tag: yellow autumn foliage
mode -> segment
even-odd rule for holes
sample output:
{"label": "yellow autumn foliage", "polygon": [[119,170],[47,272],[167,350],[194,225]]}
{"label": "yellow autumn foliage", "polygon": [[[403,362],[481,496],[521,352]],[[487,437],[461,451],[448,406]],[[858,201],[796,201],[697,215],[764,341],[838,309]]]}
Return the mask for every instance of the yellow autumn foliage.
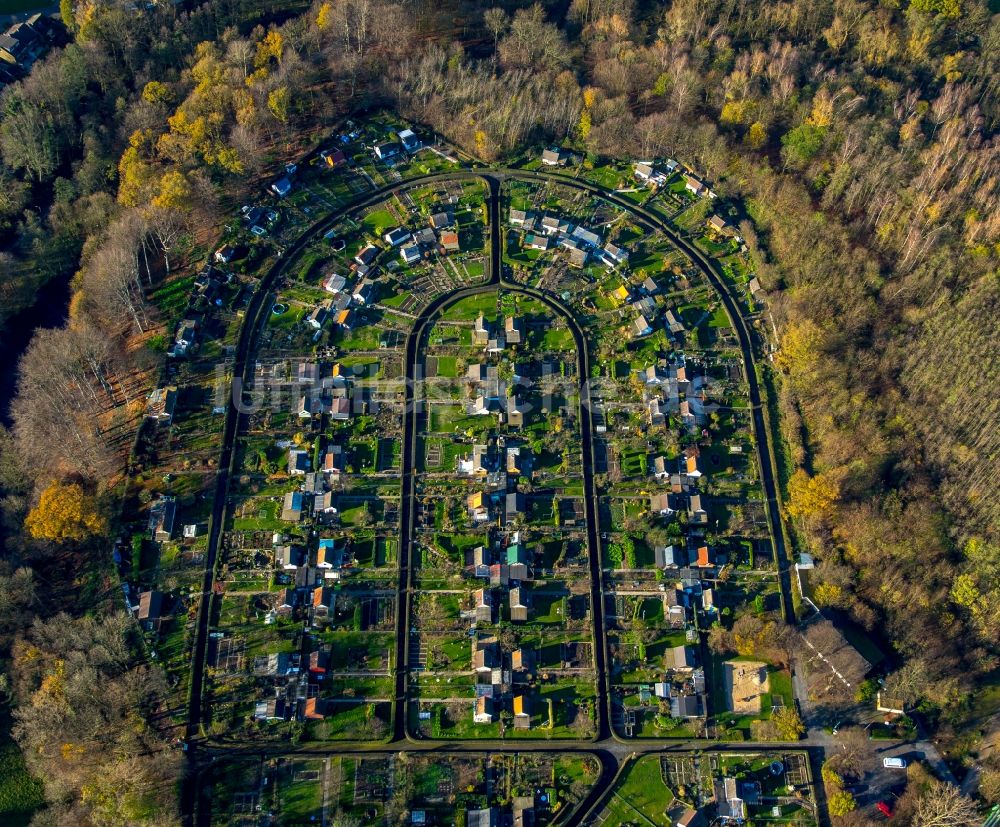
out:
{"label": "yellow autumn foliage", "polygon": [[788,484],[789,500],[786,507],[789,514],[794,517],[817,518],[824,518],[830,515],[839,495],[839,484],[827,474],[811,476],[802,469],[798,469],[791,477]]}
{"label": "yellow autumn foliage", "polygon": [[255,66],[259,68],[267,66],[272,59],[280,64],[283,51],[284,43],[282,35],[276,30],[271,30],[257,45],[257,50],[255,58]]}
{"label": "yellow autumn foliage", "polygon": [[33,538],[61,542],[79,542],[107,531],[107,522],[99,510],[96,498],[85,493],[80,484],[52,482],[43,492],[38,505],[29,512],[24,524]]}
{"label": "yellow autumn foliage", "polygon": [[331,3],[327,2],[323,2],[319,8],[316,18],[316,25],[318,29],[323,30],[327,29],[331,24],[333,8]]}
{"label": "yellow autumn foliage", "polygon": [[152,200],[152,204],[156,207],[183,210],[189,209],[192,190],[191,185],[187,178],[181,171],[172,170],[165,173],[160,181],[159,192]]}

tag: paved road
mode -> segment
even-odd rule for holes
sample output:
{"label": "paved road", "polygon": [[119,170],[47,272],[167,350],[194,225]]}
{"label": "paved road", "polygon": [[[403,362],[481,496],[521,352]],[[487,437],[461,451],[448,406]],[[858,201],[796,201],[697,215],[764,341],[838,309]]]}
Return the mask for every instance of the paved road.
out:
{"label": "paved road", "polygon": [[[628,755],[677,750],[808,748],[809,744],[720,744],[701,741],[618,741],[610,728],[610,700],[604,627],[603,580],[593,470],[593,431],[586,381],[591,374],[585,335],[571,312],[550,294],[502,278],[502,227],[499,192],[502,179],[547,180],[597,195],[628,211],[650,227],[659,230],[690,257],[720,295],[737,336],[745,364],[761,475],[779,570],[785,616],[791,623],[790,576],[782,535],[768,435],[754,363],[752,341],[737,304],[705,255],[687,240],[677,235],[661,216],[586,182],[556,174],[484,169],[421,176],[371,192],[310,228],[263,277],[247,308],[234,363],[234,375],[249,383],[255,349],[271,290],[301,250],[345,214],[355,213],[402,189],[438,181],[479,178],[487,183],[491,250],[488,282],[441,296],[422,311],[406,341],[404,357],[408,379],[419,379],[421,345],[431,320],[441,309],[466,295],[500,287],[535,297],[565,318],[577,345],[581,386],[581,432],[583,444],[583,468],[591,573],[591,596],[594,633],[601,638],[594,650],[598,687],[598,734],[594,743],[556,740],[540,742],[475,741],[456,744],[416,741],[410,737],[407,724],[409,608],[413,590],[412,538],[414,529],[416,416],[413,383],[407,382],[402,463],[401,539],[397,621],[396,677],[392,743],[385,745],[308,745],[289,751],[287,744],[271,747],[199,744],[203,700],[205,655],[215,602],[212,595],[225,510],[227,485],[233,469],[235,440],[242,422],[240,413],[231,405],[227,413],[203,581],[203,597],[197,624],[192,665],[188,723],[190,772],[181,797],[186,823],[204,822],[206,815],[197,805],[198,749],[209,755],[221,749],[227,754],[341,753],[353,747],[365,752],[431,751],[441,753],[497,751],[582,751],[600,756],[603,777],[566,823],[581,823],[588,813],[595,812],[611,786],[610,782]],[[823,749],[812,749],[810,762],[817,766]]]}
{"label": "paved road", "polygon": [[582,469],[590,571],[590,587],[592,630],[594,638],[594,665],[597,681],[597,739],[602,740],[612,735],[611,718],[611,697],[607,647],[602,556],[597,508],[598,494],[594,480],[594,460],[592,406],[589,394],[589,380],[591,372],[589,351],[584,333],[571,312],[549,294],[530,287],[514,285],[501,278],[501,283],[509,290],[530,296],[540,301],[564,318],[574,337],[578,358],[580,431],[582,446]]}
{"label": "paved road", "polygon": [[795,623],[795,618],[791,598],[791,572],[782,529],[780,508],[777,495],[776,474],[770,448],[770,433],[764,410],[756,368],[753,341],[736,299],[707,256],[694,244],[674,230],[662,216],[646,208],[639,206],[598,186],[563,174],[502,170],[499,174],[513,178],[547,180],[596,195],[643,219],[644,223],[660,231],[685,253],[706,277],[721,299],[732,327],[736,333],[744,365],[748,387],[752,421],[762,485],[767,503],[768,520],[780,579],[783,612],[788,623]]}
{"label": "paved road", "polygon": [[[812,779],[818,779],[824,753],[821,749],[800,743],[776,743],[760,744],[707,742],[703,740],[657,740],[625,742],[612,739],[593,744],[578,741],[466,742],[423,741],[406,743],[314,743],[292,747],[280,744],[249,745],[242,743],[229,746],[218,744],[204,746],[201,751],[201,760],[206,765],[217,759],[225,761],[237,759],[263,761],[280,757],[321,758],[332,757],[362,757],[376,755],[394,756],[401,752],[431,754],[445,760],[450,756],[478,756],[488,753],[522,754],[527,753],[571,753],[594,756],[600,763],[601,771],[598,779],[577,806],[565,812],[557,823],[566,827],[591,824],[611,793],[616,779],[632,761],[646,755],[699,753],[703,755],[743,753],[758,753],[762,750],[807,752]],[[820,825],[828,827],[822,785],[814,782],[810,786],[819,805]],[[199,813],[198,824],[208,827],[207,800],[202,797],[205,812]]]}
{"label": "paved road", "polygon": [[408,690],[410,637],[409,622],[411,615],[413,591],[413,539],[415,534],[416,498],[416,454],[419,426],[420,407],[416,393],[419,383],[423,379],[421,354],[423,341],[436,314],[450,304],[467,296],[493,289],[498,280],[497,272],[493,269],[486,284],[457,291],[437,298],[421,313],[406,340],[404,356],[405,375],[404,416],[401,462],[402,491],[400,511],[400,538],[399,555],[400,565],[397,598],[397,619],[395,669],[396,673],[393,720],[394,740],[401,741],[409,739],[408,714]]}
{"label": "paved road", "polygon": [[[213,508],[210,518],[200,603],[193,646],[188,704],[187,747],[191,771],[182,788],[181,801],[186,824],[192,823],[195,804],[194,776],[197,770],[197,745],[203,720],[204,680],[208,637],[217,602],[213,592],[217,569],[222,528],[226,520],[228,482],[233,471],[236,438],[244,418],[231,398],[226,414]],[[306,230],[263,275],[247,307],[232,367],[234,380],[242,381],[242,388],[247,388],[251,381],[257,340],[268,310],[270,292],[299,253],[318,235],[326,232],[343,216],[352,214],[381,201],[398,190],[442,180],[473,179],[480,177],[476,172],[460,171],[451,173],[422,176],[366,193],[340,210],[325,217]]]}
{"label": "paved road", "polygon": [[[213,509],[210,520],[200,603],[192,660],[188,717],[188,739],[199,738],[202,715],[205,658],[207,650],[208,633],[214,605],[213,594],[222,529],[225,519],[229,478],[233,470],[235,442],[243,417],[231,398],[227,408]],[[254,361],[247,356],[255,352],[257,339],[269,306],[268,298],[271,289],[290,263],[318,234],[325,232],[343,215],[353,213],[382,200],[404,186],[397,183],[365,195],[340,212],[330,215],[310,227],[263,276],[247,307],[232,367],[234,381],[238,379],[244,389],[250,386]],[[441,175],[432,175],[410,180],[406,185],[439,179]],[[473,173],[460,173],[459,178],[478,177]]]}
{"label": "paved road", "polygon": [[487,175],[490,234],[490,256],[489,277],[483,284],[461,289],[438,298],[421,312],[406,342],[404,360],[406,371],[405,417],[401,466],[403,470],[400,549],[399,606],[397,632],[397,666],[394,732],[396,740],[412,739],[408,724],[408,674],[410,635],[407,627],[413,591],[413,548],[416,490],[416,448],[420,410],[415,399],[415,390],[422,377],[422,351],[425,337],[436,317],[447,307],[467,297],[501,287],[506,290],[535,298],[564,318],[574,337],[577,350],[583,459],[582,466],[588,533],[588,547],[591,572],[591,596],[595,659],[599,703],[597,709],[597,737],[602,740],[611,734],[610,715],[610,689],[608,684],[603,592],[603,576],[596,507],[597,499],[593,476],[593,431],[588,380],[590,373],[589,354],[585,335],[571,312],[547,293],[507,281],[504,277],[502,261],[502,223],[500,215],[500,182],[496,177]]}

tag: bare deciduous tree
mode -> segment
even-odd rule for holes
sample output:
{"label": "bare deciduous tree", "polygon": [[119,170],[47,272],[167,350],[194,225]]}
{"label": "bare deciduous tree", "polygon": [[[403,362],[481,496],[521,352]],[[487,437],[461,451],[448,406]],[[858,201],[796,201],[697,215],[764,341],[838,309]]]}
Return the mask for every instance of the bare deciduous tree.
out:
{"label": "bare deciduous tree", "polygon": [[963,795],[957,787],[938,781],[932,781],[917,801],[912,823],[914,827],[977,827],[982,821],[974,801]]}

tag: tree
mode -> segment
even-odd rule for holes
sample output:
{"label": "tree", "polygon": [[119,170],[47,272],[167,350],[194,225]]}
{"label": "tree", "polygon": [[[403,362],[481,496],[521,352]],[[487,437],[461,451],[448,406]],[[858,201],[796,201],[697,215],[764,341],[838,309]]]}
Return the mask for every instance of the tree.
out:
{"label": "tree", "polygon": [[503,8],[497,7],[492,7],[484,12],[484,21],[489,31],[493,34],[494,40],[494,54],[493,59],[496,60],[497,50],[500,36],[506,31],[509,25],[509,17],[507,13]]}
{"label": "tree", "polygon": [[817,605],[824,606],[835,606],[839,604],[843,597],[843,588],[837,584],[819,583],[814,590],[814,598]]}
{"label": "tree", "polygon": [[822,146],[825,132],[825,128],[804,123],[782,136],[783,155],[787,163],[793,167],[803,167],[818,153]]}
{"label": "tree", "polygon": [[152,200],[152,205],[157,208],[172,210],[183,210],[189,208],[192,191],[190,183],[184,173],[178,170],[169,170],[160,178],[159,192]]}
{"label": "tree", "polygon": [[855,694],[856,700],[860,703],[870,703],[876,700],[878,692],[881,686],[877,678],[868,678],[859,685]]}
{"label": "tree", "polygon": [[734,623],[731,631],[730,640],[732,646],[740,656],[748,657],[761,654],[768,644],[768,640],[773,636],[774,627],[772,622],[761,617],[751,611],[746,611],[740,615]]}
{"label": "tree", "polygon": [[32,610],[36,601],[37,590],[32,570],[25,567],[9,571],[0,572],[0,634],[5,636],[23,629],[29,624],[32,617]]}
{"label": "tree", "polygon": [[1000,803],[1000,765],[984,767],[980,779],[978,793],[988,803],[993,804]]}
{"label": "tree", "polygon": [[[144,211],[143,216],[145,227],[158,246],[163,256],[165,272],[169,274],[171,270],[171,264],[170,253],[175,243],[188,228],[190,216],[186,215],[177,208],[167,207],[160,207],[154,204],[152,208]],[[195,189],[190,179],[185,179],[193,196]]]}
{"label": "tree", "polygon": [[537,3],[527,9],[521,9],[517,11],[506,37],[499,43],[500,56],[505,67],[536,70],[536,71],[558,69],[569,64],[569,49],[564,33],[553,24],[545,22],[545,13],[541,5]]}
{"label": "tree", "polygon": [[158,104],[163,103],[170,103],[173,98],[173,92],[169,86],[159,81],[154,80],[147,83],[143,88],[141,96],[142,100],[148,103]]}
{"label": "tree", "polygon": [[829,759],[823,763],[821,770],[821,774],[823,782],[827,787],[840,788],[843,786],[843,779],[831,765],[831,761]]}
{"label": "tree", "polygon": [[69,119],[60,117],[61,109],[50,106],[50,102],[43,99],[37,99],[29,93],[24,83],[13,85],[4,102],[3,116],[0,120],[0,146],[5,161],[12,167],[23,169],[36,180],[46,180],[54,174],[62,162],[67,142],[64,130],[71,129]]}
{"label": "tree", "polygon": [[863,766],[866,756],[870,755],[870,746],[866,730],[856,725],[839,729],[836,736],[838,750],[828,752],[829,757],[824,763],[822,769],[822,777],[830,792],[844,786],[844,776],[856,776],[863,773]]}
{"label": "tree", "polygon": [[788,486],[789,500],[786,507],[789,514],[794,517],[814,518],[825,518],[830,514],[839,494],[839,486],[829,474],[818,474],[810,477],[803,469],[798,469],[789,480]]}
{"label": "tree", "polygon": [[75,5],[74,0],[60,0],[59,5],[60,17],[63,23],[69,32],[74,32],[76,28],[75,17]]}
{"label": "tree", "polygon": [[144,332],[148,322],[144,291],[151,283],[148,262],[145,256],[144,240],[148,229],[137,211],[130,211],[123,214],[107,228],[105,241],[96,251],[82,272],[80,286],[87,298],[87,305],[95,318],[102,319],[111,326],[120,325],[123,318],[131,320],[138,332]]}
{"label": "tree", "polygon": [[885,695],[898,700],[909,706],[915,706],[921,698],[927,696],[930,688],[931,679],[925,664],[916,658],[911,658],[896,671],[890,674],[885,681]]}
{"label": "tree", "polygon": [[254,63],[257,68],[267,68],[272,60],[277,64],[281,63],[284,46],[284,40],[282,35],[277,29],[272,29],[257,46],[256,54]]}
{"label": "tree", "polygon": [[146,196],[146,190],[153,178],[153,172],[148,160],[152,149],[153,133],[149,130],[137,130],[130,135],[129,145],[122,154],[118,164],[119,180],[118,201],[125,206],[134,206],[143,201]]}
{"label": "tree", "polygon": [[720,123],[734,125],[743,123],[747,117],[748,111],[747,101],[727,101],[722,108],[720,115]]}
{"label": "tree", "polygon": [[757,150],[763,147],[767,142],[767,131],[765,125],[758,121],[754,121],[749,128],[746,138],[747,145],[751,148]]}
{"label": "tree", "polygon": [[912,823],[913,827],[976,827],[983,822],[974,800],[962,795],[958,787],[934,780],[926,788],[917,801]]}
{"label": "tree", "polygon": [[70,327],[42,330],[37,332],[18,364],[18,392],[11,406],[15,440],[20,461],[38,479],[64,478],[68,473],[99,475],[110,471],[108,444],[100,429],[99,413],[111,401],[103,382],[109,380],[111,347],[107,335],[95,336],[81,318]]}
{"label": "tree", "polygon": [[277,121],[287,124],[290,99],[290,93],[287,86],[282,86],[273,90],[269,93],[267,101],[269,110]]}
{"label": "tree", "polygon": [[139,711],[159,704],[166,687],[160,670],[133,665],[129,639],[135,622],[122,612],[101,617],[72,618],[61,613],[44,622],[39,620],[13,645],[13,673],[17,704],[13,732],[33,773],[45,779],[45,795],[55,806],[74,810],[58,821],[67,824],[165,824],[174,822],[173,782],[179,777],[180,758],[144,721]]}
{"label": "tree", "polygon": [[[29,184],[18,177],[0,170],[0,231],[5,231],[13,226],[14,222],[20,218],[24,209],[28,206],[31,194]],[[13,265],[11,261],[3,261],[1,267],[9,273],[13,272]],[[5,253],[6,257],[11,254]]]}
{"label": "tree", "polygon": [[961,0],[911,0],[910,7],[927,14],[939,15],[941,17],[954,19],[960,17],[962,12],[961,4]]}
{"label": "tree", "polygon": [[976,537],[967,540],[964,550],[965,563],[962,572],[955,578],[951,590],[952,601],[963,611],[984,640],[995,640],[1000,633],[1000,546]]}
{"label": "tree", "polygon": [[828,796],[828,805],[830,814],[835,817],[840,817],[845,816],[855,810],[857,806],[856,800],[852,794],[844,790],[839,790]]}
{"label": "tree", "polygon": [[773,711],[772,719],[780,739],[784,741],[797,741],[806,733],[806,728],[798,713],[793,707],[786,706]]}
{"label": "tree", "polygon": [[328,29],[331,25],[333,14],[333,5],[329,2],[323,2],[320,6],[317,12],[316,21],[317,28],[321,31]]}
{"label": "tree", "polygon": [[53,482],[42,492],[38,505],[26,516],[25,525],[33,538],[62,542],[81,542],[107,531],[107,521],[101,513],[96,498],[87,494],[79,483],[65,483]]}

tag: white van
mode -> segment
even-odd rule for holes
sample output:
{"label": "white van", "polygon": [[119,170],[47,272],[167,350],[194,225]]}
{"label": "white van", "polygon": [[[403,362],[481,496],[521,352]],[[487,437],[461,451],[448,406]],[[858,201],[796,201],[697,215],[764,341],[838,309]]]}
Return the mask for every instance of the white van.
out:
{"label": "white van", "polygon": [[901,769],[905,769],[908,765],[905,759],[897,757],[885,757],[883,760],[883,766],[886,768]]}

